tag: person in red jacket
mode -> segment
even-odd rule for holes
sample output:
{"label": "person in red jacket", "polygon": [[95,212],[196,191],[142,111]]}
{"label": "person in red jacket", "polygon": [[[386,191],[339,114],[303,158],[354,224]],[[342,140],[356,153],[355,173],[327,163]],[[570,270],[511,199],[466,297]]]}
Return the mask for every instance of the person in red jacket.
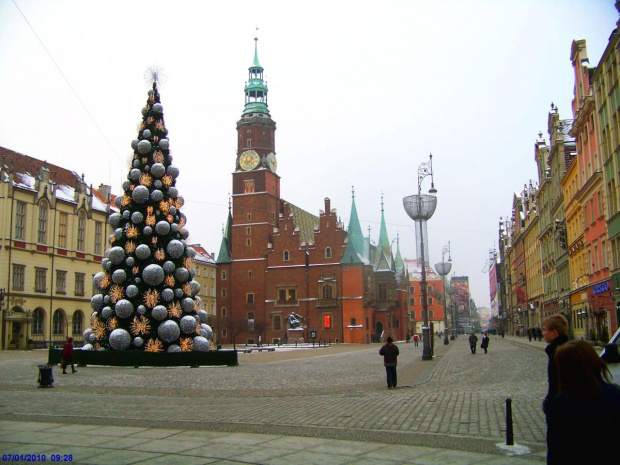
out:
{"label": "person in red jacket", "polygon": [[62,353],[62,361],[61,365],[63,370],[63,374],[67,374],[66,367],[70,364],[72,369],[72,373],[76,373],[77,371],[74,366],[73,357],[73,338],[70,336],[64,346]]}
{"label": "person in red jacket", "polygon": [[386,370],[387,380],[388,389],[392,389],[396,388],[397,384],[397,373],[396,369],[397,363],[397,358],[399,354],[399,350],[397,346],[393,343],[393,339],[389,336],[385,345],[381,347],[379,354],[384,357],[384,365]]}

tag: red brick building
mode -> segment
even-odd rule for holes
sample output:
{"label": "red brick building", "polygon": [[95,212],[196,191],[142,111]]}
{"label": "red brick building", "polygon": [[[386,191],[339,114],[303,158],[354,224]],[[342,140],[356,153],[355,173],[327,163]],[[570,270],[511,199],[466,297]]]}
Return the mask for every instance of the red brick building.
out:
{"label": "red brick building", "polygon": [[350,224],[346,231],[328,197],[324,199],[324,209],[316,216],[281,198],[275,147],[276,124],[271,118],[267,103],[267,87],[263,80],[263,72],[256,52],[245,89],[245,108],[237,124],[238,142],[235,170],[232,175],[232,197],[227,224],[217,260],[217,319],[218,341],[222,343],[272,343],[283,339],[289,342],[320,341],[366,343],[391,336],[404,340],[406,332],[407,281],[405,268],[399,251],[393,256],[382,211],[380,238],[377,246],[371,245],[369,237],[363,237],[353,196]]}

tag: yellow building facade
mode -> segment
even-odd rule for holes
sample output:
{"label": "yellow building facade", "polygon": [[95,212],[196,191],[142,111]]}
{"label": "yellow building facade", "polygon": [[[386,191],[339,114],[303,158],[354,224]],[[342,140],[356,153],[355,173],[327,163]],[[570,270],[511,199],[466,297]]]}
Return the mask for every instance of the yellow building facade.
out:
{"label": "yellow building facade", "polygon": [[29,343],[40,348],[63,344],[67,337],[73,337],[77,346],[81,345],[83,331],[89,326],[91,312],[90,299],[93,294],[93,276],[100,271],[111,229],[108,223],[110,196],[110,187],[101,185],[98,191],[89,187],[79,175],[64,168],[0,147],[0,285],[2,318],[0,328],[1,349],[26,349]]}

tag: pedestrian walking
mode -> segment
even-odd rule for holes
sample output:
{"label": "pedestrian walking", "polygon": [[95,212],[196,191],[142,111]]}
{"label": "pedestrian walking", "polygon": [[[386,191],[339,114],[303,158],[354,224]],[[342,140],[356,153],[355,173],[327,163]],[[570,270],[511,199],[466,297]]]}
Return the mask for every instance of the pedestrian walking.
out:
{"label": "pedestrian walking", "polygon": [[552,400],[558,393],[558,387],[559,381],[554,357],[557,348],[568,341],[568,321],[562,314],[554,314],[545,318],[542,323],[542,331],[544,339],[548,344],[545,350],[548,356],[548,365],[547,369],[548,379],[548,392],[543,402],[543,412],[548,415],[549,406]]}
{"label": "pedestrian walking", "polygon": [[531,342],[533,335],[533,329],[531,328],[529,329],[528,330],[528,340]]}
{"label": "pedestrian walking", "polygon": [[485,333],[482,338],[481,343],[481,348],[484,349],[485,354],[487,353],[489,344],[489,337],[487,333]]}
{"label": "pedestrian walking", "polygon": [[76,373],[77,371],[74,366],[73,357],[73,337],[68,337],[67,341],[64,346],[61,357],[62,357],[61,362],[61,366],[63,370],[63,374],[67,374],[66,369],[68,365],[71,365],[72,373]]}
{"label": "pedestrian walking", "polygon": [[419,337],[417,333],[413,335],[414,345],[416,347],[418,347]]}
{"label": "pedestrian walking", "polygon": [[469,341],[471,353],[474,354],[476,353],[476,347],[478,339],[476,335],[472,332],[469,337]]}
{"label": "pedestrian walking", "polygon": [[607,365],[598,355],[590,344],[582,340],[571,340],[556,349],[555,360],[559,382],[559,393],[550,403],[548,416],[547,449],[547,464],[569,464],[604,463],[609,461],[610,453],[617,449],[617,441],[620,436],[620,389],[612,383]]}
{"label": "pedestrian walking", "polygon": [[384,358],[384,365],[386,370],[387,384],[389,390],[393,389],[397,387],[397,358],[399,354],[399,350],[397,346],[393,343],[393,339],[388,336],[386,344],[382,346],[379,352]]}

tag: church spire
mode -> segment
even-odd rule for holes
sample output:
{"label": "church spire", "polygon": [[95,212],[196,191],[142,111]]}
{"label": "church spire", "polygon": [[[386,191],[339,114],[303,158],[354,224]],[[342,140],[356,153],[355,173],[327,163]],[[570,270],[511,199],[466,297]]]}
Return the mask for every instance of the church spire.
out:
{"label": "church spire", "polygon": [[242,116],[244,117],[262,114],[269,116],[267,97],[268,90],[267,85],[263,80],[263,67],[259,64],[257,46],[258,38],[255,36],[255,53],[252,65],[249,69],[249,78],[244,90],[245,94],[245,106]]}
{"label": "church spire", "polygon": [[347,246],[341,262],[342,264],[351,263],[363,263],[364,261],[363,257],[364,251],[364,239],[355,204],[355,194],[354,187],[352,187],[352,205],[347,237]]}
{"label": "church spire", "polygon": [[383,193],[381,199],[381,220],[379,241],[376,250],[376,256],[374,264],[376,271],[387,270],[394,270],[394,262],[391,248],[391,244],[388,237],[386,224],[385,221],[384,210]]}

